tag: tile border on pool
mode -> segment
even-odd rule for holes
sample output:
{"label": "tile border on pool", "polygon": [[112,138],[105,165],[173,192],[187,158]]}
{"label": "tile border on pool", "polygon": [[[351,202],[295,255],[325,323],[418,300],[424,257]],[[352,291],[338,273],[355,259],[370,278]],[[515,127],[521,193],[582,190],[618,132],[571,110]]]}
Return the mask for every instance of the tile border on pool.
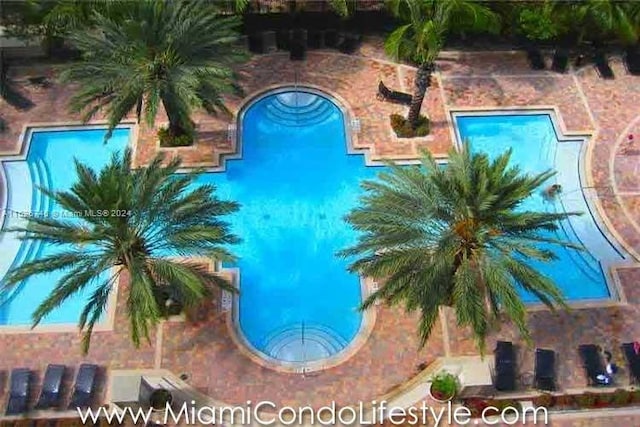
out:
{"label": "tile border on pool", "polygon": [[[581,140],[579,159],[579,177],[582,194],[590,214],[596,226],[610,245],[628,261],[613,263],[604,263],[599,261],[610,296],[609,298],[588,300],[572,300],[567,302],[571,307],[576,309],[627,305],[627,299],[617,272],[619,269],[632,268],[638,265],[624,239],[617,233],[605,214],[599,197],[587,197],[585,190],[590,190],[593,183],[591,160],[595,138],[598,130],[587,130],[571,131],[567,130],[562,115],[556,106],[509,106],[497,108],[493,107],[486,107],[446,108],[446,115],[450,126],[450,130],[455,149],[459,151],[462,147],[462,142],[456,122],[456,118],[460,116],[518,115],[548,115],[550,119],[559,142]],[[541,303],[527,304],[527,311],[539,311],[550,309]]]}
{"label": "tile border on pool", "polygon": [[[4,162],[26,161],[30,146],[33,133],[42,132],[50,132],[72,130],[86,130],[105,129],[109,122],[104,121],[92,121],[85,123],[75,121],[71,122],[51,123],[47,122],[39,123],[30,123],[24,126],[19,136],[19,144],[17,144],[17,151],[8,151],[0,152],[0,180],[5,184],[1,190],[5,194],[4,198],[8,201],[8,184],[4,171]],[[16,325],[0,325],[0,334],[30,334],[47,333],[78,332],[78,327],[76,323],[56,323],[52,324],[40,324],[33,328],[30,324]],[[114,329],[118,290],[119,283],[115,282],[113,291],[110,295],[107,305],[106,315],[103,321],[94,326],[94,332],[110,331]],[[135,156],[135,149],[138,133],[138,126],[132,121],[127,120],[118,125],[115,129],[130,128],[129,139],[129,144]],[[4,218],[0,216],[0,231],[4,226]]]}
{"label": "tile border on pool", "polygon": [[[305,375],[335,367],[345,362],[356,354],[365,344],[373,331],[377,315],[377,309],[375,305],[367,310],[363,311],[360,326],[354,338],[350,340],[349,344],[336,354],[324,359],[306,362],[291,362],[279,360],[272,358],[255,348],[243,334],[239,321],[239,296],[234,294],[231,308],[227,313],[227,329],[230,337],[241,353],[260,366],[280,372]],[[375,291],[375,283],[370,279],[360,277],[360,282],[362,301]],[[240,270],[236,268],[222,268],[220,271],[230,274],[232,278],[234,286],[241,291],[240,284]]]}

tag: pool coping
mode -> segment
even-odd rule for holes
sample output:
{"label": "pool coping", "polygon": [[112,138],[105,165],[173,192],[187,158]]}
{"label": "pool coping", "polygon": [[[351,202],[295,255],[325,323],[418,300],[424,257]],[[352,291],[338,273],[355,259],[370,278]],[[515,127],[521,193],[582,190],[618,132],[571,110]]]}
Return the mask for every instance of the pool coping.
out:
{"label": "pool coping", "polygon": [[[40,132],[49,132],[71,130],[78,130],[105,129],[108,125],[108,121],[92,121],[85,123],[78,121],[70,121],[68,122],[38,122],[30,123],[24,126],[19,136],[20,142],[17,146],[17,151],[8,151],[0,152],[0,173],[4,178],[5,190],[5,198],[8,202],[8,183],[4,174],[4,162],[26,161],[30,146],[33,133]],[[0,334],[25,334],[78,332],[78,325],[74,323],[58,323],[42,324],[33,327],[29,324],[11,325],[0,325]],[[92,331],[97,332],[114,330],[119,284],[119,280],[114,283],[114,287],[109,297],[104,320],[96,324]],[[135,148],[138,136],[138,126],[134,121],[126,120],[117,125],[114,129],[130,128],[128,145],[135,156]],[[3,220],[0,224],[0,231],[4,226]],[[115,273],[115,266],[111,270],[111,274]]]}
{"label": "pool coping", "polygon": [[[306,362],[286,362],[272,358],[255,348],[246,337],[242,331],[239,320],[239,298],[236,294],[233,298],[232,307],[228,315],[227,322],[229,334],[234,342],[243,354],[259,365],[279,372],[305,374],[327,369],[340,365],[356,354],[366,342],[371,334],[375,325],[376,313],[376,307],[361,311],[361,321],[358,330],[347,346],[337,353],[327,358]],[[364,155],[365,166],[381,166],[385,163],[371,161],[371,148],[355,148],[358,138],[357,131],[352,124],[356,116],[347,102],[336,93],[315,85],[281,84],[274,84],[263,88],[248,95],[241,104],[236,115],[236,151],[232,154],[221,154],[220,166],[216,168],[208,168],[212,172],[220,172],[225,170],[227,160],[240,160],[242,156],[242,126],[245,114],[255,103],[269,96],[292,91],[298,91],[305,92],[325,98],[334,104],[342,113],[347,155]],[[363,302],[375,289],[374,281],[360,276],[360,288]],[[240,269],[222,269],[233,270],[236,288],[240,290]],[[417,159],[409,162],[416,163]]]}
{"label": "pool coping", "polygon": [[[446,107],[446,115],[453,143],[456,150],[462,150],[462,140],[455,122],[457,116],[478,116],[501,115],[549,115],[554,131],[559,142],[567,141],[580,141],[579,164],[579,174],[581,192],[587,207],[596,227],[608,242],[625,260],[618,262],[603,262],[596,259],[601,267],[610,298],[578,299],[566,300],[569,307],[577,309],[618,306],[629,304],[617,271],[621,269],[637,268],[638,264],[635,254],[617,232],[608,219],[601,205],[601,201],[597,194],[591,196],[585,190],[593,190],[593,180],[591,164],[594,145],[598,130],[587,130],[569,131],[557,106],[547,105],[534,106],[476,107],[456,108]],[[527,312],[550,310],[551,309],[542,303],[527,304]]]}

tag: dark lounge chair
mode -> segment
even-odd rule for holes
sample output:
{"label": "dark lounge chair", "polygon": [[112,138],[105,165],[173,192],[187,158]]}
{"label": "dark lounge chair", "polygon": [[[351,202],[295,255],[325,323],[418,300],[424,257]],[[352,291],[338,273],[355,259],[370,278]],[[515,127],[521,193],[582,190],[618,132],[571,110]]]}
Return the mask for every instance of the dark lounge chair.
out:
{"label": "dark lounge chair", "polygon": [[298,29],[291,32],[290,57],[291,60],[303,60],[306,58],[307,42],[307,31],[302,29]]}
{"label": "dark lounge chair", "polygon": [[312,49],[321,49],[325,47],[325,31],[317,30],[310,30],[308,34],[308,47]]}
{"label": "dark lounge chair", "polygon": [[587,378],[587,384],[593,386],[604,386],[611,385],[611,379],[606,373],[602,357],[601,349],[597,346],[593,344],[589,344],[585,345],[580,345],[578,349],[582,365],[585,370]]}
{"label": "dark lounge chair", "polygon": [[41,393],[35,406],[36,409],[56,408],[60,405],[61,397],[61,389],[62,381],[65,371],[65,365],[48,365],[44,376]]}
{"label": "dark lounge chair", "polygon": [[566,73],[569,61],[569,56],[567,51],[563,49],[557,49],[554,54],[552,64],[552,70],[559,73]]}
{"label": "dark lounge chair", "polygon": [[625,51],[624,60],[626,68],[629,73],[633,75],[640,75],[640,47],[636,47],[634,48],[629,48]]}
{"label": "dark lounge chair", "polygon": [[274,52],[277,50],[276,32],[272,31],[262,31],[264,32],[257,33],[250,36],[249,41],[250,50],[254,53],[264,54]]}
{"label": "dark lounge chair", "polygon": [[512,342],[502,341],[498,341],[494,353],[494,385],[497,391],[514,391],[516,388],[516,368],[515,351]]}
{"label": "dark lounge chair", "polygon": [[411,103],[412,97],[411,95],[403,92],[393,91],[386,87],[381,80],[379,83],[377,98],[387,101],[392,102],[409,105]]}
{"label": "dark lounge chair", "polygon": [[608,59],[603,52],[598,52],[595,57],[595,66],[601,78],[606,79],[614,79],[615,77],[614,73],[609,64]]}
{"label": "dark lounge chair", "polygon": [[337,30],[333,29],[328,29],[324,31],[324,47],[331,48],[336,48],[341,41],[341,39],[340,35]]}
{"label": "dark lounge chair", "polygon": [[77,372],[73,393],[69,405],[69,409],[83,408],[91,406],[92,403],[96,377],[98,369],[98,366],[93,364],[81,364]]}
{"label": "dark lounge chair", "polygon": [[25,368],[20,368],[11,370],[10,384],[10,388],[8,396],[7,405],[5,415],[17,415],[25,413],[27,411],[27,407],[30,389],[31,371]]}
{"label": "dark lounge chair", "polygon": [[622,343],[622,348],[628,367],[630,378],[630,382],[636,385],[640,385],[640,353],[637,353],[633,343]]}
{"label": "dark lounge chair", "polygon": [[543,56],[539,49],[535,48],[527,48],[527,55],[530,65],[533,70],[545,70],[546,66]]}
{"label": "dark lounge chair", "polygon": [[341,37],[339,37],[337,48],[341,53],[350,54],[354,53],[360,45],[362,38],[360,34],[352,33],[346,33]]}
{"label": "dark lounge chair", "polygon": [[556,391],[556,374],[555,361],[556,359],[554,350],[542,349],[536,349],[535,356],[534,381],[535,388],[546,391]]}

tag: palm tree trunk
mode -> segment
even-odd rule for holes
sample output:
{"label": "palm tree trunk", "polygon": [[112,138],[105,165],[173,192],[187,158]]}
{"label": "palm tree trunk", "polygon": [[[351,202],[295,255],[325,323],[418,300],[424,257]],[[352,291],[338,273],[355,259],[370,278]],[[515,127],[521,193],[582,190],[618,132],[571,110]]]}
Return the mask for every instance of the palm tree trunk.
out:
{"label": "palm tree trunk", "polygon": [[416,75],[413,94],[407,119],[414,130],[418,127],[420,114],[423,101],[426,94],[427,90],[431,85],[431,76],[435,68],[435,65],[433,61],[429,61],[421,64],[417,70]]}
{"label": "palm tree trunk", "polygon": [[164,100],[162,102],[169,121],[169,125],[168,129],[173,136],[179,136],[188,133],[190,129],[189,129],[183,124],[179,113],[175,111],[172,105]]}

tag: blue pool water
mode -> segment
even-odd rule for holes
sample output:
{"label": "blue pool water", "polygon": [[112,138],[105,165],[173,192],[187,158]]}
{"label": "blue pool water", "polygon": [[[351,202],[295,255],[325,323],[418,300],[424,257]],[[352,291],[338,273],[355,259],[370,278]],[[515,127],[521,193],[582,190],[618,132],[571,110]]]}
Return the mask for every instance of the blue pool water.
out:
{"label": "blue pool water", "polygon": [[[568,211],[583,212],[582,216],[563,221],[556,237],[585,246],[585,251],[562,248],[555,245],[545,245],[558,256],[558,260],[548,263],[529,261],[541,272],[554,280],[569,300],[582,300],[605,299],[611,296],[605,277],[603,265],[623,260],[622,256],[602,234],[589,210],[580,184],[579,167],[581,140],[558,141],[550,114],[533,114],[529,115],[501,115],[457,116],[455,120],[460,138],[469,142],[472,151],[481,151],[495,157],[512,147],[511,164],[519,166],[524,173],[536,174],[552,168],[558,174],[547,184],[560,183],[563,189],[560,197],[552,201],[546,200],[541,192],[525,200],[521,208],[527,210],[557,212]],[[523,291],[523,298],[530,302],[538,302],[534,296]]]}
{"label": "blue pool water", "polygon": [[246,111],[242,124],[242,159],[227,162],[226,172],[205,174],[199,181],[216,185],[221,197],[239,201],[242,209],[231,220],[234,232],[244,240],[232,250],[241,257],[237,265],[240,271],[239,325],[242,333],[254,348],[276,359],[292,361],[308,361],[326,357],[344,348],[354,337],[363,321],[357,309],[362,299],[359,277],[346,271],[348,262],[337,257],[336,252],[355,242],[355,233],[342,219],[356,204],[360,193],[359,181],[375,177],[379,168],[365,167],[363,155],[346,155],[345,124],[342,112],[328,99],[310,94],[290,92],[266,97],[256,102]]}
{"label": "blue pool water", "polygon": [[[61,211],[49,198],[43,196],[35,187],[44,187],[55,190],[68,190],[76,179],[74,164],[74,158],[99,170],[108,162],[113,152],[124,149],[128,143],[129,129],[116,129],[107,146],[104,142],[105,130],[38,131],[33,133],[26,161],[6,161],[2,163],[7,180],[9,195],[3,229],[12,226],[24,225],[25,219],[29,213],[50,215],[55,218]],[[0,295],[0,325],[21,325],[30,324],[32,311],[41,303],[64,273],[56,272],[30,278],[12,292]],[[0,279],[4,276],[9,268],[24,261],[56,253],[65,249],[47,244],[17,241],[13,233],[0,233],[0,247],[2,251],[0,262]],[[75,324],[91,289],[75,295],[70,298],[41,323],[45,324]]]}

